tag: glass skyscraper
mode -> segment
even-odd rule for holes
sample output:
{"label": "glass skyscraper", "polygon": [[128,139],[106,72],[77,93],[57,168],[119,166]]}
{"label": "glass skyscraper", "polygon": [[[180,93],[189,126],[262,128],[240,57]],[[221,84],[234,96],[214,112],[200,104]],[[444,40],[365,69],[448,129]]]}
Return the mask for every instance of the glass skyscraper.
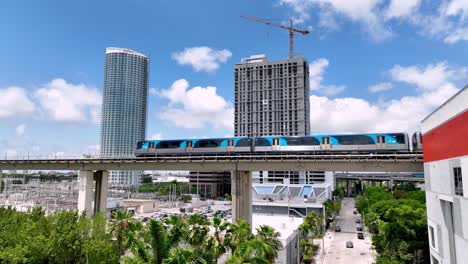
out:
{"label": "glass skyscraper", "polygon": [[[114,157],[124,157],[133,156],[135,147],[137,141],[145,139],[146,133],[147,100],[148,94],[149,61],[148,57],[138,52],[124,48],[106,48],[104,91],[102,109],[101,138],[101,157],[105,158]],[[110,183],[114,184],[131,185],[138,184],[141,172],[137,171],[111,171],[110,176]]]}

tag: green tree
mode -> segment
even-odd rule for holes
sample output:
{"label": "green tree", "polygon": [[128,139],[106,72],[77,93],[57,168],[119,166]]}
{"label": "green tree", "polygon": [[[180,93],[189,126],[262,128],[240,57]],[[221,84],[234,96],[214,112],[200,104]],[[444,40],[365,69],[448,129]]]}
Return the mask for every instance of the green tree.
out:
{"label": "green tree", "polygon": [[72,263],[79,262],[85,257],[82,254],[82,249],[84,245],[84,242],[90,228],[90,224],[89,221],[84,214],[79,214],[75,211],[60,211],[50,216],[50,235],[48,239],[50,243],[49,245],[48,254],[52,263]]}
{"label": "green tree", "polygon": [[118,249],[116,245],[111,241],[112,235],[106,232],[106,227],[107,221],[102,213],[98,213],[93,217],[92,221],[92,225],[91,236],[85,240],[84,247],[84,252],[86,263],[117,263],[119,259]]}

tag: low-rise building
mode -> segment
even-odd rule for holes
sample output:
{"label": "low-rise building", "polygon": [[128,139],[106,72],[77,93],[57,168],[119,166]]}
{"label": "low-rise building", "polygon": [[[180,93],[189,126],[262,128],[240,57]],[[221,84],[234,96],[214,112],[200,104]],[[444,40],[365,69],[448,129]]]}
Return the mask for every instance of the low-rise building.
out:
{"label": "low-rise building", "polygon": [[431,264],[444,264],[467,263],[468,257],[468,151],[468,87],[465,87],[422,121],[425,184],[426,192],[428,228]]}

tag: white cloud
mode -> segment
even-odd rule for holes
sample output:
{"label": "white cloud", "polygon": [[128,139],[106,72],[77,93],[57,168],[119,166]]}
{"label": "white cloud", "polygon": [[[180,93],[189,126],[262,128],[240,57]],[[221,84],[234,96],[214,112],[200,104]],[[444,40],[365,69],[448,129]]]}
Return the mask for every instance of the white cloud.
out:
{"label": "white cloud", "polygon": [[153,140],[158,140],[163,139],[163,137],[162,133],[155,133],[157,134],[154,134],[149,138]]}
{"label": "white cloud", "polygon": [[41,107],[53,120],[63,122],[83,122],[89,120],[93,122],[98,123],[100,119],[100,110],[102,101],[101,96],[97,89],[81,84],[76,84],[68,83],[62,79],[53,79],[52,81],[46,84],[37,91],[35,95]]}
{"label": "white cloud", "polygon": [[420,6],[421,0],[391,0],[389,5],[388,8],[385,13],[387,18],[395,18],[406,17],[412,14],[417,11],[418,7]]}
{"label": "white cloud", "polygon": [[26,126],[25,124],[21,124],[17,126],[15,130],[15,132],[18,137],[20,137],[24,136],[25,132]]}
{"label": "white cloud", "polygon": [[343,92],[346,88],[346,86],[342,85],[329,85],[327,86],[323,86],[321,90],[319,91],[323,94],[329,96],[333,96]]}
{"label": "white cloud", "polygon": [[[368,32],[373,39],[379,41],[391,37],[392,33],[383,22],[378,9],[381,2],[380,0],[355,0],[351,1],[347,0],[279,0],[280,4],[291,7],[295,13],[299,16],[298,22],[304,21],[310,18],[310,13],[318,11],[320,20],[319,22],[319,26],[332,30],[338,29],[335,17],[340,16],[357,23],[360,24],[363,29]],[[318,10],[311,10],[315,8]]]}
{"label": "white cloud", "polygon": [[374,40],[379,41],[387,39],[393,36],[392,26],[392,22],[406,23],[411,26],[424,35],[442,40],[446,43],[450,44],[462,41],[468,41],[468,1],[464,0],[424,1],[424,7],[421,0],[352,0],[278,0],[279,3],[285,6],[290,7],[297,16],[296,23],[302,23],[311,20],[311,14],[317,15],[318,19],[318,28],[329,30],[338,30],[345,21],[351,21],[357,23]]}
{"label": "white cloud", "polygon": [[150,94],[156,96],[158,96],[159,95],[158,90],[159,89],[154,88],[150,88],[149,91]]}
{"label": "white cloud", "polygon": [[329,66],[329,61],[324,58],[320,58],[315,60],[309,64],[309,75],[310,87],[309,85],[310,90],[323,94],[330,96],[336,95],[342,92],[347,88],[343,85],[323,85],[322,83],[326,68]]}
{"label": "white cloud", "polygon": [[210,127],[220,129],[233,129],[233,125],[234,111],[231,105],[222,97],[218,95],[216,87],[209,86],[205,87],[197,86],[189,89],[189,83],[184,79],[179,79],[173,83],[171,87],[161,91],[161,96],[169,100],[169,105],[163,111],[158,113],[159,118],[177,127],[196,129]]}
{"label": "white cloud", "polygon": [[313,62],[309,64],[309,74],[310,86],[310,90],[316,90],[320,89],[321,84],[325,70],[328,66],[330,62],[326,59],[324,58],[320,58],[313,61]]}
{"label": "white cloud", "polygon": [[424,90],[434,90],[438,89],[446,83],[456,81],[468,77],[468,68],[464,67],[457,68],[451,67],[445,62],[440,62],[436,64],[430,64],[424,67],[420,66],[413,66],[403,67],[399,65],[395,65],[392,69],[389,70],[390,75],[394,80],[411,84],[415,85],[420,88]]}
{"label": "white cloud", "polygon": [[452,0],[448,5],[445,13],[450,16],[454,16],[461,15],[464,19],[467,17],[468,13],[468,1],[464,0]]}
{"label": "white cloud", "polygon": [[12,117],[18,115],[25,115],[33,113],[36,109],[35,105],[29,98],[25,90],[19,87],[9,87],[4,89],[0,89],[0,118],[5,118]]}
{"label": "white cloud", "polygon": [[177,61],[178,64],[183,65],[188,65],[192,66],[195,71],[200,71],[213,72],[219,68],[220,64],[225,62],[233,55],[230,51],[226,49],[220,50],[216,50],[209,47],[203,46],[186,48],[181,52],[176,52],[172,54],[172,58]]}
{"label": "white cloud", "polygon": [[393,85],[391,83],[387,82],[383,82],[372,86],[369,86],[368,89],[370,92],[375,93],[384,91],[389,90],[393,88]]}
{"label": "white cloud", "polygon": [[[355,133],[364,132],[394,132],[399,131],[411,133],[420,130],[420,121],[459,90],[455,85],[455,81],[463,77],[468,77],[465,68],[455,68],[443,62],[424,66],[409,66],[405,67],[398,65],[389,70],[391,78],[395,81],[412,85],[418,88],[416,96],[405,96],[401,98],[387,101],[381,101],[374,103],[358,98],[337,98],[333,99],[319,96],[311,96],[311,123],[315,133],[327,132],[336,133],[342,133],[351,132]],[[434,75],[432,79],[437,85],[426,80]]]}

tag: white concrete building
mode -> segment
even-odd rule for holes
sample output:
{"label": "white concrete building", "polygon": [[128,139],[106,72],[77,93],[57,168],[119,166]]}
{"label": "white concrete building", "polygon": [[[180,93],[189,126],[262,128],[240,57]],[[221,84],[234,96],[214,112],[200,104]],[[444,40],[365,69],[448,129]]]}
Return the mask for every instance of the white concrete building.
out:
{"label": "white concrete building", "polygon": [[468,87],[465,87],[426,118],[422,122],[425,179],[427,207],[428,228],[431,264],[458,264],[467,263],[468,259]]}

